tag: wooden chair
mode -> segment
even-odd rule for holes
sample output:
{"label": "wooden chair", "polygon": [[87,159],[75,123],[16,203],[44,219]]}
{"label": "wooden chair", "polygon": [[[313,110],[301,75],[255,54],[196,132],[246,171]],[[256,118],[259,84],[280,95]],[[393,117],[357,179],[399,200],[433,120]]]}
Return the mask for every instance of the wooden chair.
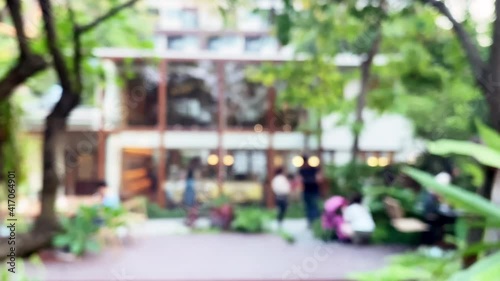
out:
{"label": "wooden chair", "polygon": [[404,211],[401,206],[399,201],[395,199],[387,196],[384,200],[385,207],[388,214],[391,220],[392,226],[397,230],[404,233],[412,233],[425,232],[428,230],[429,226],[423,222],[418,219],[405,217]]}

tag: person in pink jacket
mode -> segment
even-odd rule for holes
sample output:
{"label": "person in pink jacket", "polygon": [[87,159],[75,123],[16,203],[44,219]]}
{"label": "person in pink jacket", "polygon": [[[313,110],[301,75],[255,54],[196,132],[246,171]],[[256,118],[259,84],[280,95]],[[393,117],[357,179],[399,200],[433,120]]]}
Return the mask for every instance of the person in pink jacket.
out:
{"label": "person in pink jacket", "polygon": [[347,200],[341,196],[334,196],[324,202],[324,211],[322,217],[322,228],[326,230],[331,230],[335,232],[339,240],[345,240],[348,238],[341,230],[341,226],[343,225],[344,221],[342,213],[342,208],[348,204]]}

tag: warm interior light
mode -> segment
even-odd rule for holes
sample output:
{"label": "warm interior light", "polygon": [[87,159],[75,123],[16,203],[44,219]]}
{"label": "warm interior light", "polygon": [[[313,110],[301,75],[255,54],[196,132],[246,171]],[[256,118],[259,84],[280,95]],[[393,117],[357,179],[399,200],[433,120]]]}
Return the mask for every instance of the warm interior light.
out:
{"label": "warm interior light", "polygon": [[308,160],[308,162],[309,166],[314,167],[318,167],[320,163],[320,159],[316,156],[311,156]]}
{"label": "warm interior light", "polygon": [[389,159],[386,157],[381,157],[379,158],[378,159],[378,165],[382,167],[384,167],[388,165],[389,165]]}
{"label": "warm interior light", "polygon": [[378,166],[379,162],[378,163],[378,158],[373,156],[372,156],[367,159],[367,163],[370,167],[374,167]]}
{"label": "warm interior light", "polygon": [[224,156],[223,160],[223,164],[227,166],[230,166],[234,164],[234,157],[231,155],[227,155],[225,156]]}
{"label": "warm interior light", "polygon": [[262,132],[263,130],[263,126],[260,124],[256,124],[254,127],[254,131],[257,132]]}
{"label": "warm interior light", "polygon": [[214,166],[212,165],[217,165],[219,160],[218,156],[214,154],[212,154],[208,156],[207,161],[208,164]]}
{"label": "warm interior light", "polygon": [[417,161],[417,156],[416,154],[412,154],[410,155],[409,155],[407,159],[407,163],[411,164],[415,164]]}
{"label": "warm interior light", "polygon": [[298,167],[299,167],[303,166],[304,162],[303,158],[300,156],[295,156],[294,158],[293,156],[292,162],[293,166]]}
{"label": "warm interior light", "polygon": [[275,167],[279,167],[283,165],[283,158],[280,156],[276,156],[274,159],[274,165]]}

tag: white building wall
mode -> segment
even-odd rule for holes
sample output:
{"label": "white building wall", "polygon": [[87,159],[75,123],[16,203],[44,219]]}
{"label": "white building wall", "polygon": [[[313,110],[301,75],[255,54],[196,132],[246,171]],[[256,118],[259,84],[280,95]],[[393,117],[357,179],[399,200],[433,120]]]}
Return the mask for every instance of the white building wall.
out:
{"label": "white building wall", "polygon": [[118,194],[120,189],[121,174],[122,162],[122,145],[120,135],[114,134],[108,135],[106,146],[105,176],[109,189],[114,193]]}

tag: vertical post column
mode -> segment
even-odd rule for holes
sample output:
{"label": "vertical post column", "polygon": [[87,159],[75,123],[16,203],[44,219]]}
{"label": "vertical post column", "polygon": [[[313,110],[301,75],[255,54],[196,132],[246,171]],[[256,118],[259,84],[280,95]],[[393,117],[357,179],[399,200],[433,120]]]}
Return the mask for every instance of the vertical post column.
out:
{"label": "vertical post column", "polygon": [[268,87],[268,105],[269,105],[267,113],[267,123],[269,138],[269,145],[267,151],[267,180],[265,186],[266,207],[273,208],[275,203],[274,196],[271,186],[271,182],[274,175],[274,158],[275,154],[273,140],[274,142],[275,122],[275,113],[274,115],[275,106],[276,92],[274,87]]}
{"label": "vertical post column", "polygon": [[[320,161],[320,167],[324,174],[324,166],[325,168],[324,161],[324,153],[322,137],[322,132],[323,134],[321,119],[321,114],[318,114],[317,127],[317,131],[316,135],[318,139],[317,142],[318,144],[317,155]],[[323,181],[320,184],[320,193],[323,198],[327,198],[328,194],[328,188],[330,183],[326,177],[323,177]]]}
{"label": "vertical post column", "polygon": [[97,168],[98,176],[99,180],[104,180],[105,178],[105,143],[106,139],[105,126],[104,103],[104,100],[105,90],[103,89],[100,94],[100,113],[101,115],[99,128],[98,135]]}
{"label": "vertical post column", "polygon": [[223,62],[217,61],[216,63],[216,67],[218,86],[218,103],[217,101],[218,111],[217,115],[218,123],[218,127],[217,131],[218,135],[218,139],[217,152],[219,161],[217,167],[217,180],[219,195],[223,195],[224,169],[223,159],[224,155],[223,142],[223,138],[225,127],[225,121],[224,102],[225,94],[224,96],[225,82],[225,71]]}
{"label": "vertical post column", "polygon": [[160,76],[158,90],[158,104],[159,108],[158,113],[158,120],[159,146],[159,158],[157,176],[157,201],[160,206],[165,206],[165,193],[163,189],[164,183],[166,179],[165,170],[166,172],[166,148],[164,144],[164,135],[167,123],[167,115],[166,108],[167,102],[168,65],[166,60],[162,59],[159,66],[159,70]]}

